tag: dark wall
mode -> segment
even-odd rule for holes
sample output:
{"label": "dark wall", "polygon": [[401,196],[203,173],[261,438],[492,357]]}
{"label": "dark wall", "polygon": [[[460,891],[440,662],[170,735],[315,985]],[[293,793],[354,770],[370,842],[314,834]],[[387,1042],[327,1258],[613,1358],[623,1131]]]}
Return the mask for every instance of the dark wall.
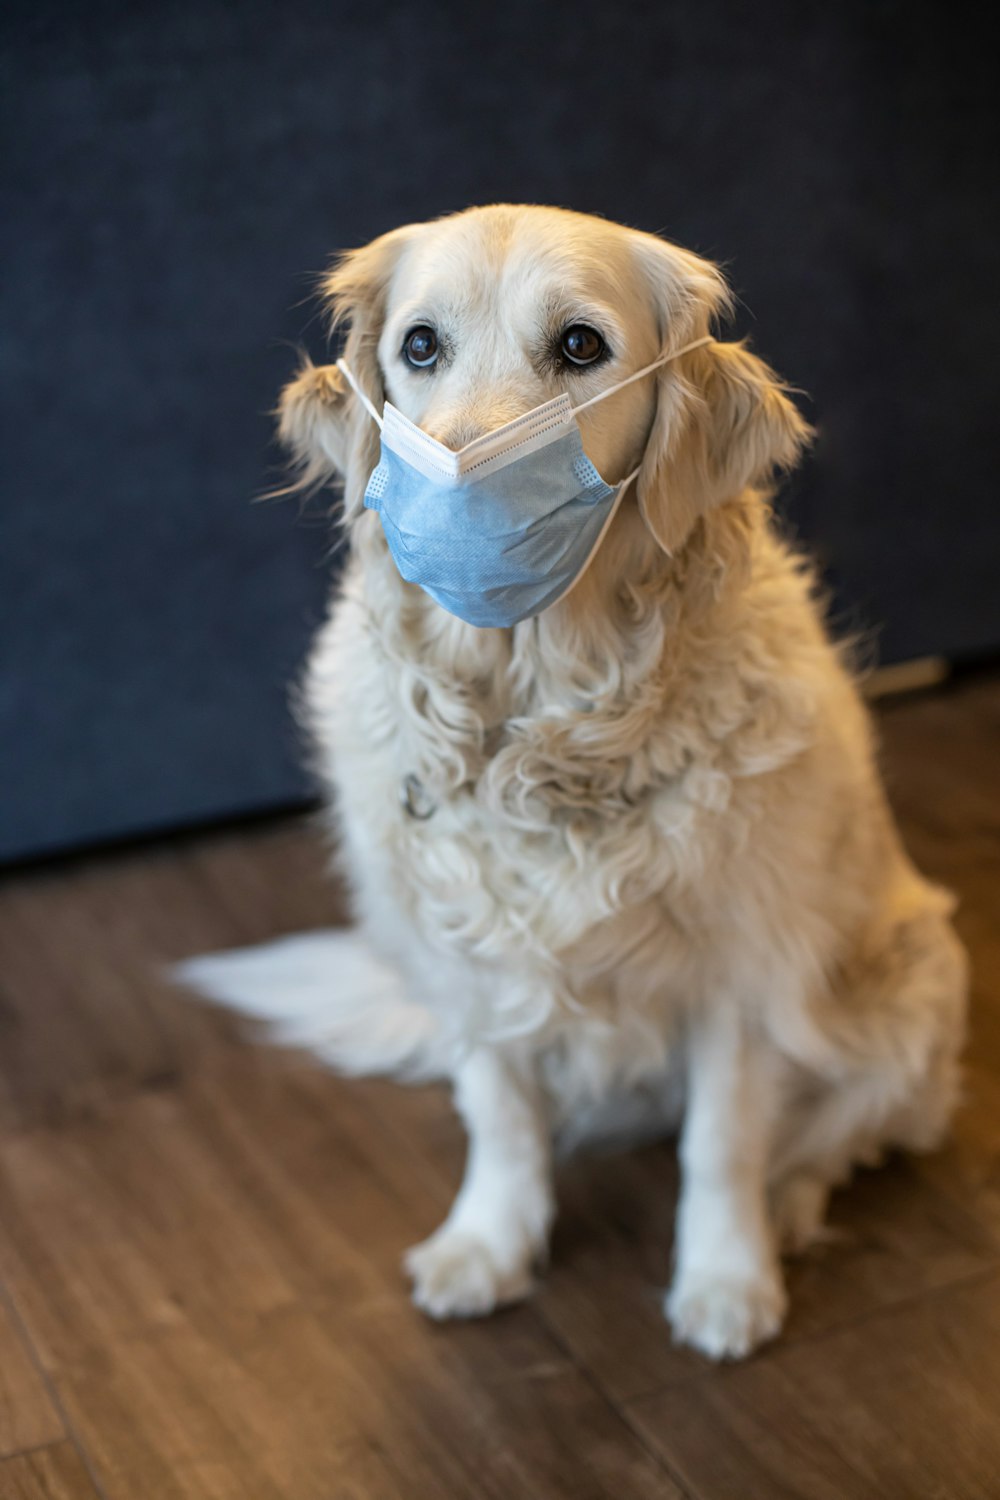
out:
{"label": "dark wall", "polygon": [[739,326],[783,373],[807,391],[822,438],[783,501],[791,523],[820,551],[846,620],[877,627],[884,660],[938,651],[962,655],[1000,645],[993,363],[998,319],[994,178],[998,149],[991,39],[954,8],[916,2],[648,4],[359,5],[195,0],[131,5],[7,1],[3,23],[2,349],[4,440],[0,454],[0,854],[9,857],[284,803],[306,793],[285,694],[322,612],[331,540],[319,501],[301,518],[294,503],[250,505],[275,476],[268,411],[303,339],[321,356],[322,337],[302,299],[330,254],[402,222],[496,199],[555,202],[657,230],[726,263],[742,301]]}

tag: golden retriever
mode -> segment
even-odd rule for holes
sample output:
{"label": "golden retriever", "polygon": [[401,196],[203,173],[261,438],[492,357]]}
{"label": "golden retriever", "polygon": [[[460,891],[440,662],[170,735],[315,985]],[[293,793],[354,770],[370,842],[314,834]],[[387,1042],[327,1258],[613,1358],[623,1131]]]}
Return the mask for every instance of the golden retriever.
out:
{"label": "golden retriever", "polygon": [[[744,344],[711,341],[586,411],[580,421],[586,453],[611,482],[642,465],[587,573],[561,601],[510,629],[468,626],[398,575],[377,515],[361,502],[379,453],[379,430],[336,368],[305,365],[283,394],[279,428],[308,485],[342,477],[351,555],[300,693],[356,900],[358,934],[318,934],[186,966],[188,983],[261,1016],[344,1071],[450,1078],[470,1142],[465,1177],[446,1223],[406,1257],[417,1304],[436,1317],[479,1315],[528,1293],[553,1220],[552,1142],[679,1126],[682,1179],[668,1315],[676,1337],[715,1357],[740,1357],[777,1332],[786,1309],[779,1255],[817,1234],[831,1187],[889,1145],[925,1150],[939,1139],[955,1103],[965,1009],[965,959],[949,925],[950,897],[917,874],[901,847],[879,779],[868,715],[816,603],[812,571],[773,527],[766,490],[774,471],[794,463],[810,433],[783,385]],[[346,358],[377,410],[385,400],[454,449],[566,391],[577,405],[669,351],[709,333],[728,306],[727,288],[716,266],[656,237],[566,210],[498,205],[398,229],[341,258],[324,285],[336,322],[349,324]],[[594,332],[605,356],[584,366],[567,357],[566,329]],[[406,349],[415,328],[450,357],[414,368]]]}

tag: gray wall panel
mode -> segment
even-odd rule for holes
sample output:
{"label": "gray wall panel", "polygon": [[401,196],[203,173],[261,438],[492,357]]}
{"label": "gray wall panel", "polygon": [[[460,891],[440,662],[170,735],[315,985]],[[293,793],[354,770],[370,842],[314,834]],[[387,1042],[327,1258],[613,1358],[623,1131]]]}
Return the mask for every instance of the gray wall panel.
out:
{"label": "gray wall panel", "polygon": [[195,0],[129,5],[8,3],[3,24],[3,256],[0,363],[5,433],[0,464],[0,857],[24,855],[303,799],[308,792],[285,694],[320,615],[329,571],[321,502],[300,522],[294,504],[250,505],[274,476],[268,411],[303,339],[322,355],[322,340],[301,300],[328,254],[402,222],[493,199],[554,201],[657,229],[726,262],[742,299],[739,326],[780,370],[809,391],[821,442],[782,502],[791,524],[820,551],[845,618],[879,628],[882,657],[985,651],[998,645],[995,375],[998,326],[993,48],[959,12],[924,3],[653,4],[349,5]]}

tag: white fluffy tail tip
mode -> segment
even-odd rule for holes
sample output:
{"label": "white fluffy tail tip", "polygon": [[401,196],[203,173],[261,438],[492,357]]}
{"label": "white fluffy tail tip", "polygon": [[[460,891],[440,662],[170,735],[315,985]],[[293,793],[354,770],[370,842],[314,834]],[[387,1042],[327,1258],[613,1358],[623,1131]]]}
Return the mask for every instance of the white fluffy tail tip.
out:
{"label": "white fluffy tail tip", "polygon": [[350,930],[327,930],[291,936],[257,947],[202,956],[182,962],[170,971],[173,981],[266,1026],[267,1039],[281,1045],[306,1048],[335,1070],[353,1075],[384,1074],[413,1077],[432,1077],[435,1071],[428,1057],[436,1028],[428,1011],[406,999],[400,975],[373,953],[358,933]]}

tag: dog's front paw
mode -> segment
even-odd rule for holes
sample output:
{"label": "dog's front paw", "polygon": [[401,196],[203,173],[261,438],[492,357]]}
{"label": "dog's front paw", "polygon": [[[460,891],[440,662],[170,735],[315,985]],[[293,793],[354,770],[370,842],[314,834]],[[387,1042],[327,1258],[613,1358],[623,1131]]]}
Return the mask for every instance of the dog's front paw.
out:
{"label": "dog's front paw", "polygon": [[486,1241],[473,1233],[457,1228],[444,1226],[427,1240],[409,1250],[404,1258],[404,1266],[413,1283],[413,1302],[434,1319],[481,1317],[499,1307],[522,1299],[532,1291],[533,1282],[530,1258],[515,1261],[511,1266],[502,1266]]}
{"label": "dog's front paw", "polygon": [[667,1297],[666,1308],[676,1341],[688,1344],[715,1360],[741,1358],[778,1333],[785,1315],[787,1300],[778,1270],[766,1268],[752,1276],[728,1276],[721,1274],[692,1272],[679,1278]]}

